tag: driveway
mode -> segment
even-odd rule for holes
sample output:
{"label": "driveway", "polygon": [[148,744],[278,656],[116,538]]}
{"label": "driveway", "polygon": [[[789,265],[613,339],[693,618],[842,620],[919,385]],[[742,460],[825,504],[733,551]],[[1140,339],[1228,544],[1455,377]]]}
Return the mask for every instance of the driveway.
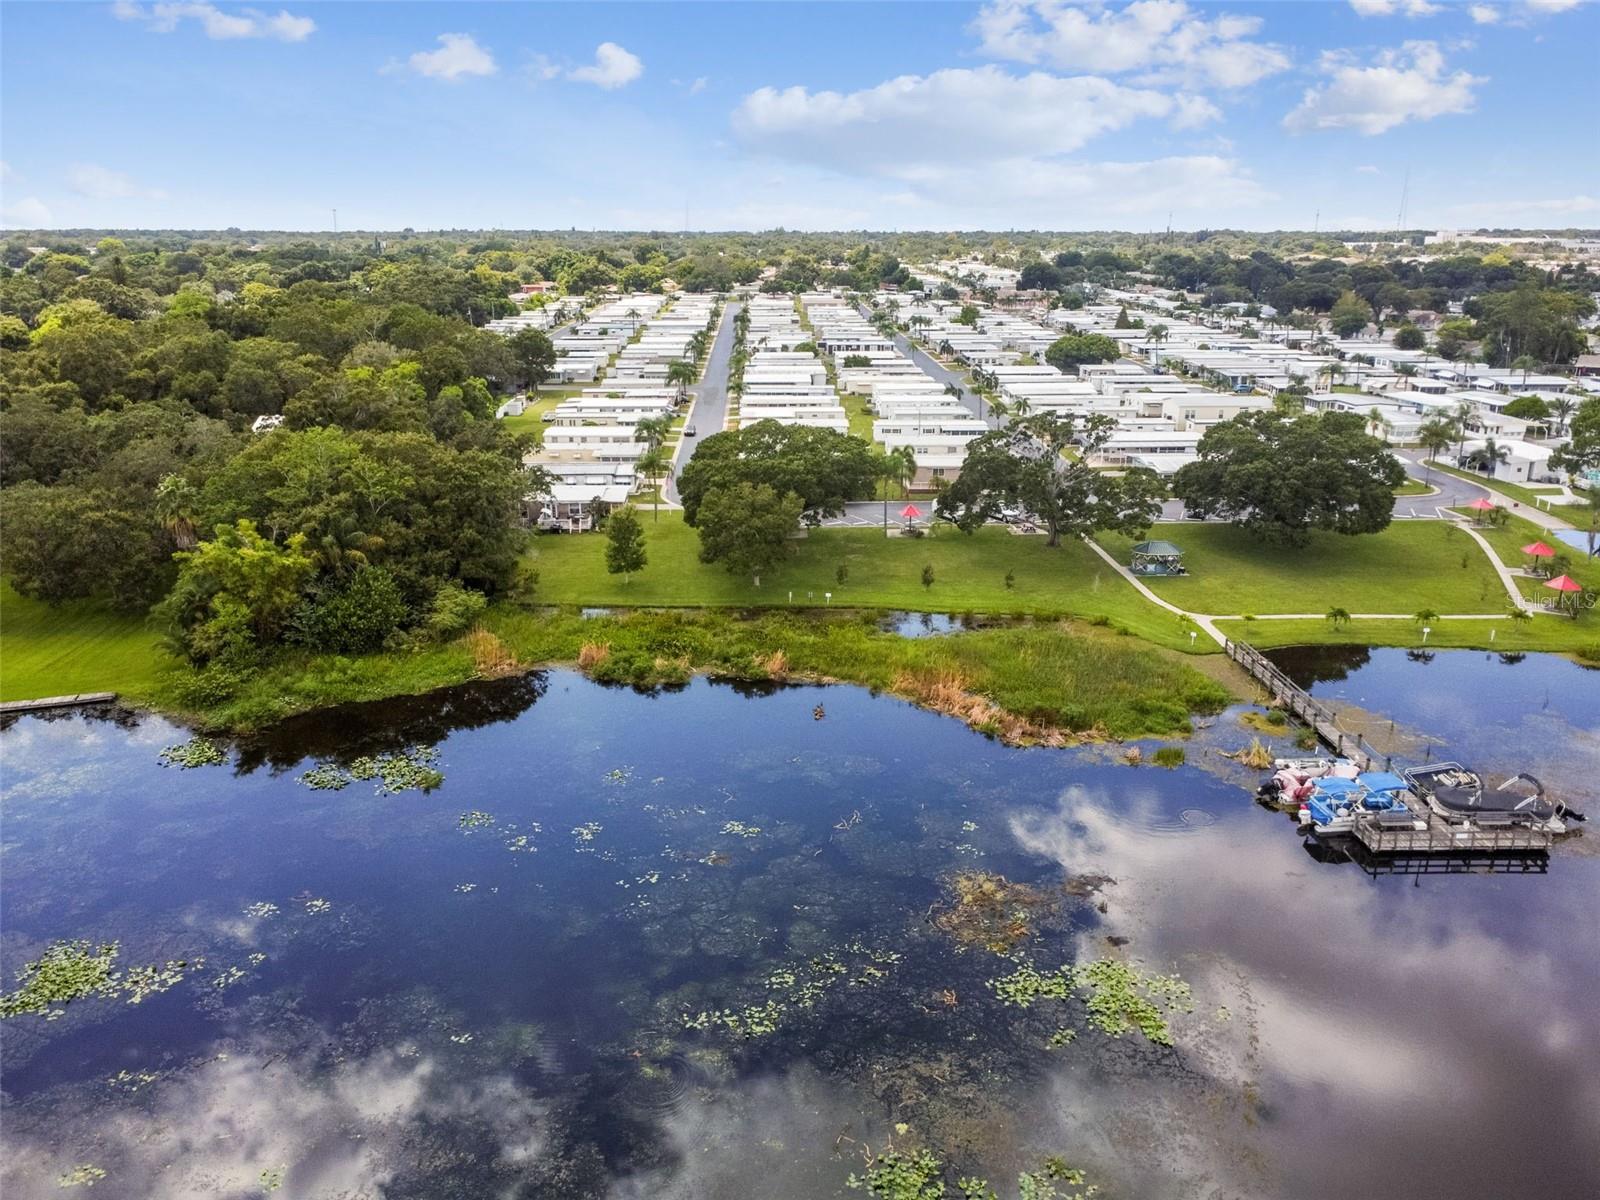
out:
{"label": "driveway", "polygon": [[701,383],[690,389],[691,402],[686,424],[696,429],[697,437],[681,437],[674,452],[671,474],[665,482],[662,501],[675,507],[680,504],[676,484],[677,475],[692,455],[701,439],[724,430],[727,421],[729,364],[734,342],[734,317],[744,306],[731,300],[724,307],[720,323],[708,356]]}

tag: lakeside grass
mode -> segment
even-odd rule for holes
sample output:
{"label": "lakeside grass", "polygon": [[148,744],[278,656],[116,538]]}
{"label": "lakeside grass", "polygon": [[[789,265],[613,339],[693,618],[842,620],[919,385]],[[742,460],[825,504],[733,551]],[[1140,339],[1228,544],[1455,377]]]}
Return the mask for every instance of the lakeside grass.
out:
{"label": "lakeside grass", "polygon": [[[1397,521],[1378,534],[1352,536],[1316,531],[1305,548],[1289,548],[1262,542],[1245,530],[1222,524],[1166,523],[1153,526],[1147,537],[1172,541],[1182,549],[1189,575],[1145,579],[1152,591],[1167,601],[1190,611],[1227,615],[1283,613],[1322,613],[1336,606],[1352,612],[1408,613],[1426,609],[1447,613],[1497,613],[1509,604],[1503,585],[1481,548],[1459,529],[1443,521]],[[1098,539],[1119,561],[1128,562],[1134,538],[1104,533]]]}
{"label": "lakeside grass", "polygon": [[[1232,699],[1227,688],[1172,654],[1105,631],[1045,622],[913,640],[877,630],[871,615],[766,613],[750,616],[703,610],[643,611],[585,618],[574,612],[533,612],[502,605],[491,609],[484,623],[499,653],[512,655],[519,668],[573,664],[601,682],[647,687],[680,685],[698,671],[741,680],[829,680],[868,686],[946,713],[1009,741],[1062,744],[1074,737],[1170,736],[1187,732],[1191,714],[1215,712]],[[168,711],[187,713],[207,726],[240,730],[260,727],[288,715],[344,702],[425,691],[479,677],[471,638],[418,653],[342,657],[298,655],[286,657],[245,684],[234,697],[205,706],[185,705],[181,686],[170,682],[149,698]]]}
{"label": "lakeside grass", "polygon": [[[1577,619],[1541,614],[1528,621],[1431,619],[1426,646],[1431,649],[1481,649],[1504,653],[1531,652],[1570,654],[1587,663],[1600,663],[1600,621],[1591,613]],[[1246,620],[1217,620],[1217,627],[1231,639],[1240,640],[1262,649],[1294,645],[1363,645],[1417,648],[1424,646],[1420,624],[1412,620],[1353,620],[1337,629],[1324,619]]]}
{"label": "lakeside grass", "polygon": [[[833,606],[959,613],[1061,615],[1103,621],[1159,645],[1188,651],[1190,639],[1172,614],[1148,602],[1083,543],[1068,541],[1058,548],[1046,547],[1043,537],[1020,537],[993,526],[969,536],[947,525],[921,539],[886,538],[880,528],[821,529],[793,542],[793,555],[755,587],[752,579],[730,575],[722,566],[700,563],[698,532],[683,523],[680,513],[663,511],[658,519],[643,519],[648,565],[628,582],[605,571],[603,537],[550,534],[537,538],[527,558],[539,570],[538,598],[557,605],[776,608],[794,607],[823,606],[830,591]],[[925,588],[920,581],[924,564],[934,567],[934,585]],[[836,579],[841,563],[849,572],[842,586]],[[1004,585],[1008,570],[1015,586]]]}
{"label": "lakeside grass", "polygon": [[142,616],[119,613],[90,601],[75,601],[54,609],[39,601],[18,595],[7,581],[0,584],[0,700],[34,699],[49,696],[101,691],[149,695],[173,669],[171,661],[160,649],[159,638]]}

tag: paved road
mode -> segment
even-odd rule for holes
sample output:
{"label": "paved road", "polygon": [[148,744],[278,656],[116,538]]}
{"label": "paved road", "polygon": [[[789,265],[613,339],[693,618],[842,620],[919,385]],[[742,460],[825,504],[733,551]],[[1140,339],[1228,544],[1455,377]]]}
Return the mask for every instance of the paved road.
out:
{"label": "paved road", "polygon": [[674,454],[671,474],[665,482],[663,501],[674,506],[680,505],[675,478],[688,461],[701,439],[723,430],[727,421],[729,364],[734,342],[734,317],[744,305],[730,301],[725,305],[717,332],[710,350],[701,383],[690,389],[691,403],[686,425],[696,428],[697,437],[681,437]]}
{"label": "paved road", "polygon": [[[961,401],[975,416],[979,416],[982,402],[975,392],[970,391],[968,382],[963,374],[950,370],[936,359],[916,346],[904,335],[896,333],[893,340],[902,353],[906,354],[920,369],[942,387],[952,383],[961,389]],[[986,411],[982,415],[991,428],[999,428],[1000,422]],[[871,309],[860,305],[859,310],[862,316],[871,319]]]}

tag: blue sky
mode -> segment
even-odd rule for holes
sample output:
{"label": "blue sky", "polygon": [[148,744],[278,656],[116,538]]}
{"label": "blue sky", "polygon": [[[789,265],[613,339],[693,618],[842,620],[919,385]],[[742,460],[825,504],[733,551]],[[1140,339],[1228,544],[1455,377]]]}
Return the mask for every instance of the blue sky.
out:
{"label": "blue sky", "polygon": [[6,225],[327,229],[337,207],[340,228],[772,228],[1163,228],[1286,228],[1393,227],[1406,189],[1408,226],[1600,226],[1600,176],[1593,133],[1600,111],[1600,4],[1581,0],[1280,0],[1274,3],[1059,0],[946,3],[391,4],[8,3],[0,14],[0,204]]}

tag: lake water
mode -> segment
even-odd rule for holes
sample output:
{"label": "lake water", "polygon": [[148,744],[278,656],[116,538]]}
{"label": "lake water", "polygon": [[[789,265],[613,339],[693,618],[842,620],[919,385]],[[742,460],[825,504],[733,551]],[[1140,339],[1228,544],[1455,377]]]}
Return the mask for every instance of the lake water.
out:
{"label": "lake water", "polygon": [[[707,682],[647,697],[556,672],[297,720],[229,752],[228,764],[178,770],[157,758],[189,735],[156,718],[27,717],[0,731],[4,985],[56,938],[119,943],[119,969],[183,961],[155,983],[3,1022],[6,1200],[53,1197],[89,1167],[95,1197],[397,1197],[805,1198],[838,1196],[867,1148],[922,1145],[999,1183],[1055,1153],[1087,1171],[1108,1198],[1591,1197],[1600,1193],[1600,860],[1567,843],[1542,875],[1377,876],[1315,860],[1284,817],[1254,804],[1250,776],[1216,755],[1253,737],[1230,711],[1199,733],[1179,770],[1122,765],[1113,749],[1010,750],[942,717],[852,687],[740,688]],[[1418,664],[1375,651],[1364,663],[1317,667],[1329,688],[1437,732],[1437,750],[1482,760],[1511,735],[1532,755],[1600,727],[1600,678],[1548,659],[1508,667],[1478,654]],[[1172,1048],[1095,1029],[1081,1000],[1005,1006],[988,985],[1028,961],[1040,968],[1118,958],[1188,981],[1193,1010],[1171,1015]],[[309,769],[415,745],[436,745],[440,787],[383,794],[372,779],[317,791],[300,780]],[[994,911],[958,908],[953,881],[977,871],[1028,885]],[[736,1013],[737,1031],[701,1014]]]}

